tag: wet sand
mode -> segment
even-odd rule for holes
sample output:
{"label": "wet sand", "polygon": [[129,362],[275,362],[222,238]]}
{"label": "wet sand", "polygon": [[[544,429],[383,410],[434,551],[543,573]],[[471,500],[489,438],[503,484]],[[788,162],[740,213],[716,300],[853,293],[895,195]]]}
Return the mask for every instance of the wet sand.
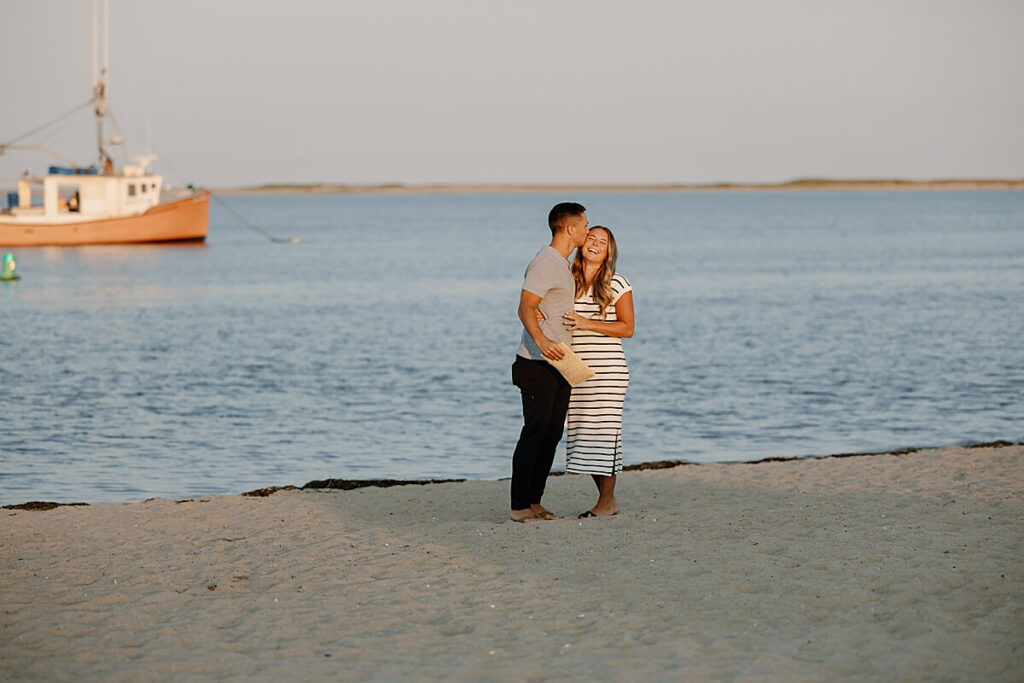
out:
{"label": "wet sand", "polygon": [[552,476],[544,503],[567,519],[523,525],[506,521],[508,481],[474,481],[351,490],[280,490],[266,497],[235,496],[0,512],[0,678],[7,680],[299,679],[304,680],[1019,680],[1024,667],[1024,445],[995,448],[949,448],[911,453],[744,464],[719,464],[624,472],[618,486],[621,514],[612,518],[575,520],[594,501],[590,477]]}

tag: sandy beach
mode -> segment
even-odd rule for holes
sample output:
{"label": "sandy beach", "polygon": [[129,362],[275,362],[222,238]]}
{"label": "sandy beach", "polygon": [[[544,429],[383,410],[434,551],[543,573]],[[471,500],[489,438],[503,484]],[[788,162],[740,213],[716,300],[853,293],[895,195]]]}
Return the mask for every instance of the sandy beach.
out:
{"label": "sandy beach", "polygon": [[747,464],[719,464],[624,472],[618,487],[622,514],[612,518],[575,520],[593,502],[590,477],[551,477],[545,503],[567,519],[523,525],[506,521],[508,481],[478,481],[351,490],[284,489],[266,497],[233,496],[58,508],[44,511],[2,509],[0,678],[7,680],[479,680],[987,680],[1021,680],[1024,661],[1024,445]]}

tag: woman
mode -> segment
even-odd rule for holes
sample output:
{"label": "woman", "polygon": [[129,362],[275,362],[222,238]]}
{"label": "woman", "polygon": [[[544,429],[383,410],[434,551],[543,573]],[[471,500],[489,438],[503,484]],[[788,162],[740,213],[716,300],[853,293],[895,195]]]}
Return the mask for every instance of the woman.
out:
{"label": "woman", "polygon": [[590,510],[580,514],[579,518],[616,515],[619,510],[614,493],[616,477],[622,468],[621,424],[623,404],[630,376],[620,339],[632,337],[634,330],[634,311],[631,285],[625,276],[616,272],[617,248],[613,233],[604,226],[595,226],[589,230],[585,243],[577,251],[571,268],[576,285],[575,312],[565,314],[565,325],[572,330],[572,349],[596,372],[595,376],[572,390],[568,413],[567,472],[591,474],[598,489],[598,500]]}

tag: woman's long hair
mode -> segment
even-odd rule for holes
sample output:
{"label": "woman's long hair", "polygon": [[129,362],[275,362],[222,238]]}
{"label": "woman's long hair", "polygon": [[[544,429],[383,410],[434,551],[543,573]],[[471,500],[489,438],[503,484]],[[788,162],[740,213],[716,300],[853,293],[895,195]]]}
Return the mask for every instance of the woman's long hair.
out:
{"label": "woman's long hair", "polygon": [[[605,318],[607,314],[607,308],[612,304],[613,294],[611,282],[615,272],[617,257],[617,245],[612,231],[607,227],[598,225],[591,227],[590,231],[600,229],[606,232],[608,239],[607,257],[594,276],[592,284],[594,302],[598,304],[600,309],[600,317]],[[583,246],[577,249],[571,270],[575,282],[576,298],[584,296],[588,289],[584,274],[584,262],[582,254]]]}

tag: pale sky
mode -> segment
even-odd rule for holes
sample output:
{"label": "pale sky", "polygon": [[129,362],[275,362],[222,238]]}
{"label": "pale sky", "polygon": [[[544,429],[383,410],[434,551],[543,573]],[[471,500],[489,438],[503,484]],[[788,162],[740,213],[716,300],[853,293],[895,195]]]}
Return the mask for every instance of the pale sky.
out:
{"label": "pale sky", "polygon": [[[175,181],[219,187],[271,183],[652,183],[779,182],[797,178],[1024,178],[1024,3],[1020,0],[731,0],[697,1],[522,0],[513,3],[478,0],[287,0],[111,0],[110,105],[131,148],[142,153],[150,141],[157,170]],[[88,100],[92,85],[92,2],[88,0],[0,0],[0,144]],[[95,125],[85,110],[53,136],[33,139],[86,165],[95,158]],[[10,150],[0,157],[0,180],[46,168],[49,157]]]}

